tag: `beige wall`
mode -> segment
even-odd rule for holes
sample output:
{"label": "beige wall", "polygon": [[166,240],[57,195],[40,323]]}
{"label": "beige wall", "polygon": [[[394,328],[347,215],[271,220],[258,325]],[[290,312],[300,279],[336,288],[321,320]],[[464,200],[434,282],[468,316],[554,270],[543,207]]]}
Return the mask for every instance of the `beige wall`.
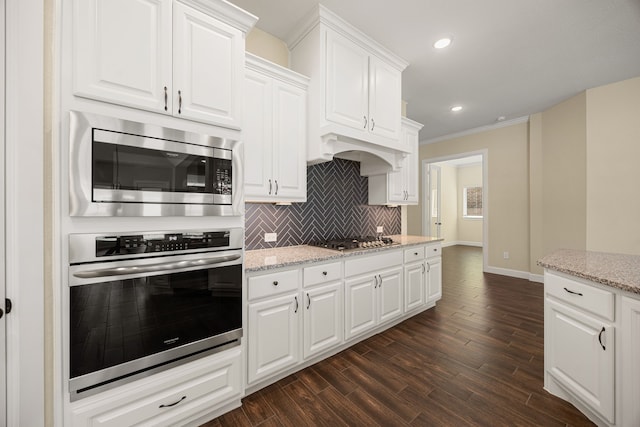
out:
{"label": "beige wall", "polygon": [[640,77],[588,90],[586,96],[586,250],[635,254],[640,254],[640,189]]}
{"label": "beige wall", "polygon": [[[488,266],[529,272],[529,218],[528,123],[519,123],[513,125],[435,143],[420,145],[420,159],[430,159],[478,151],[487,149],[488,181],[484,186],[488,191]],[[421,229],[421,206],[413,206],[408,209],[409,232],[413,232]],[[510,252],[510,259],[504,260],[502,256],[504,251]]]}
{"label": "beige wall", "polygon": [[247,34],[246,41],[246,51],[261,57],[284,67],[289,68],[289,51],[284,41],[283,41],[255,27]]}
{"label": "beige wall", "polygon": [[457,241],[465,243],[471,243],[482,244],[483,219],[471,219],[463,217],[463,196],[465,187],[470,187],[483,186],[482,179],[482,165],[462,165],[457,167],[457,196],[458,200],[457,219]]}
{"label": "beige wall", "polygon": [[542,269],[533,262],[556,249],[565,248],[584,250],[586,245],[586,96],[584,92],[536,115],[536,120],[531,122],[530,130],[540,136],[535,138],[530,138],[530,150],[535,152],[532,157],[539,156],[530,176],[531,184],[539,188],[540,192],[532,202],[530,215],[538,222],[532,222],[532,235],[541,236],[541,241],[536,241],[531,253],[532,273],[542,274]]}

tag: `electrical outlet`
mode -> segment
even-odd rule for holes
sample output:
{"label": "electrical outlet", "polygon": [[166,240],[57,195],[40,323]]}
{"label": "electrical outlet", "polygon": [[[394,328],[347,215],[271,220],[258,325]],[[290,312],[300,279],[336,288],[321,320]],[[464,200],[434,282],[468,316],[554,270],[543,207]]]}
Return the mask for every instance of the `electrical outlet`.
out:
{"label": "electrical outlet", "polygon": [[277,233],[265,233],[264,236],[264,241],[267,242],[276,242],[277,240]]}
{"label": "electrical outlet", "polygon": [[509,253],[510,252],[507,251],[503,252],[503,258],[506,260],[510,259],[509,258]]}
{"label": "electrical outlet", "polygon": [[383,233],[383,226],[377,226],[376,231],[378,233]]}

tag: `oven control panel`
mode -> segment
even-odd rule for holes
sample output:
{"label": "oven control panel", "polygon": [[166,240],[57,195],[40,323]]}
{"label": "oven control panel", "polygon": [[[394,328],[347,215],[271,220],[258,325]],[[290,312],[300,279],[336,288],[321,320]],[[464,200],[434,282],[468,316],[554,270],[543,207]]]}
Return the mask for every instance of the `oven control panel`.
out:
{"label": "oven control panel", "polygon": [[95,238],[95,253],[96,257],[103,257],[168,252],[181,252],[199,249],[211,249],[227,247],[230,245],[230,231],[205,231],[203,232],[172,233],[130,234],[132,235],[111,235],[99,236]]}

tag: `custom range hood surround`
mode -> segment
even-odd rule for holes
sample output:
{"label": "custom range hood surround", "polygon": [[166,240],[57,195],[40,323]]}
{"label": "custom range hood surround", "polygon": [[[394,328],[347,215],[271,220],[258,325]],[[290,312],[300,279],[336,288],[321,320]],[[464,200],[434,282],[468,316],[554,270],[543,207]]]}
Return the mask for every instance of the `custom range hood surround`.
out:
{"label": "custom range hood surround", "polygon": [[308,123],[307,160],[309,164],[325,162],[337,157],[361,162],[363,175],[374,175],[398,170],[402,165],[403,160],[412,150],[401,141],[401,76],[408,63],[321,5],[317,5],[286,40],[291,52],[291,69],[310,77],[310,85],[308,91]]}

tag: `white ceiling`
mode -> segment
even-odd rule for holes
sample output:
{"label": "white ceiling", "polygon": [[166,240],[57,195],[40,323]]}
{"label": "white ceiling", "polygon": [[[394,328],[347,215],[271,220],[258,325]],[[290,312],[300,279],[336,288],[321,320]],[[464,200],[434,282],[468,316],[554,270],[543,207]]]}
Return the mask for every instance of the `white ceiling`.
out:
{"label": "white ceiling", "polygon": [[[504,116],[507,121],[541,111],[586,89],[640,75],[640,0],[320,0],[322,4],[409,62],[409,67],[403,72],[403,99],[408,102],[407,116],[425,125],[419,136],[422,141],[494,124],[499,116]],[[235,4],[259,17],[257,27],[283,40],[300,19],[312,9],[318,0],[229,0]],[[436,51],[431,44],[442,35],[453,35],[454,41],[448,49]],[[451,113],[448,108],[456,104],[464,106],[463,112]]]}

